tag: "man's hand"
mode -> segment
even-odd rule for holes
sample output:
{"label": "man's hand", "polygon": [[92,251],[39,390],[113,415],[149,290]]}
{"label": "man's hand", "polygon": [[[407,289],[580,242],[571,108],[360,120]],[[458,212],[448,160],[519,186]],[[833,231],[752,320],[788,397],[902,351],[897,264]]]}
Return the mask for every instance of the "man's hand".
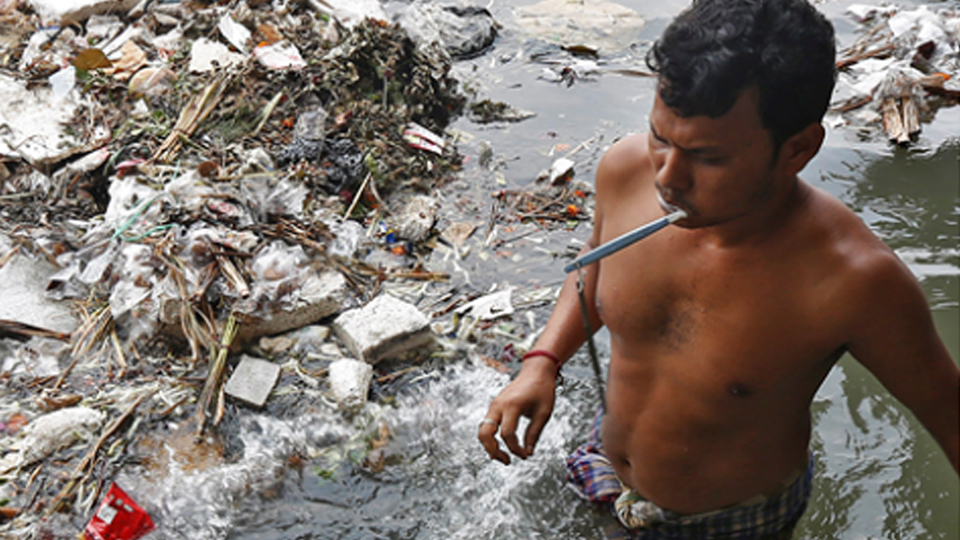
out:
{"label": "man's hand", "polygon": [[[524,460],[533,454],[535,446],[544,427],[551,416],[555,400],[555,387],[556,367],[550,358],[537,356],[525,361],[519,375],[492,401],[485,418],[480,425],[478,438],[490,457],[505,464],[510,464],[510,457],[500,446],[496,436],[498,429],[503,440],[510,452]],[[529,418],[530,422],[525,431],[523,447],[519,442],[517,432],[520,416]]]}

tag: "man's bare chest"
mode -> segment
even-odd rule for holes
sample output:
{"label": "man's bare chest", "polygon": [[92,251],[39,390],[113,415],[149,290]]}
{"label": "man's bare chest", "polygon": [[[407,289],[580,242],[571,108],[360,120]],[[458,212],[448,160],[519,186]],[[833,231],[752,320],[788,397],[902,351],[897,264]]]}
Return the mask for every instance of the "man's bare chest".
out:
{"label": "man's bare chest", "polygon": [[808,279],[799,274],[785,276],[779,264],[719,265],[662,255],[657,260],[613,261],[606,267],[601,266],[597,284],[597,306],[601,319],[610,332],[614,358],[621,367],[627,363],[650,384],[665,383],[678,392],[718,406],[733,397],[772,396],[807,392],[815,386],[842,347],[837,334],[822,313],[827,311],[815,295],[808,295],[810,286],[796,281]]}
{"label": "man's bare chest", "polygon": [[657,259],[612,261],[601,268],[597,286],[597,308],[603,323],[610,331],[616,353],[655,365],[661,361],[695,368],[704,374],[734,380],[757,380],[765,377],[764,371],[776,366],[769,377],[779,377],[793,365],[800,370],[810,363],[829,357],[842,345],[824,314],[829,311],[819,298],[805,294],[794,276],[785,275],[777,264],[744,266],[698,264],[688,259]]}

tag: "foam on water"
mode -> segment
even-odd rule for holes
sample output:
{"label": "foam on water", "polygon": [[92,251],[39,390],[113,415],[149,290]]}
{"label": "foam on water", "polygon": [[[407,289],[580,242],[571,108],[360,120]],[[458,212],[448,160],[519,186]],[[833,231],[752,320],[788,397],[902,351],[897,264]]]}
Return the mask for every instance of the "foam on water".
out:
{"label": "foam on water", "polygon": [[[592,390],[574,381],[559,392],[553,418],[544,431],[534,456],[507,466],[490,460],[477,440],[478,425],[495,395],[509,382],[509,377],[489,368],[460,365],[435,374],[390,406],[372,404],[351,420],[332,410],[286,420],[252,413],[241,415],[239,437],[244,447],[240,459],[195,474],[176,469],[158,483],[127,469],[119,478],[120,484],[135,494],[159,525],[152,539],[218,540],[228,538],[416,538],[421,539],[578,538],[597,535],[598,515],[565,486],[564,458],[580,441],[594,412],[582,403],[594,400]],[[382,471],[370,470],[359,456],[367,452],[367,437],[383,422],[392,434],[384,452],[388,459]],[[305,456],[308,466],[296,471],[289,465],[291,456]],[[317,462],[332,473],[329,478],[317,472]]]}
{"label": "foam on water", "polygon": [[246,500],[259,498],[274,490],[281,489],[291,457],[315,454],[323,449],[350,441],[354,436],[354,430],[346,421],[331,411],[290,419],[279,419],[259,414],[244,414],[240,421],[239,437],[243,446],[242,456],[234,462],[200,471],[191,472],[183,470],[175,460],[170,459],[170,472],[159,479],[142,474],[142,470],[134,469],[121,473],[117,479],[120,484],[138,495],[143,506],[148,509],[158,526],[154,538],[162,539],[214,540],[228,537]]}

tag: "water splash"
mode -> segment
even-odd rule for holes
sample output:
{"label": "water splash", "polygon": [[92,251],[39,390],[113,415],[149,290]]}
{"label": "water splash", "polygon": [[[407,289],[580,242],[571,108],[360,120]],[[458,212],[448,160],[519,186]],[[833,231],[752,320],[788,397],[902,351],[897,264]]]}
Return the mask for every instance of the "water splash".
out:
{"label": "water splash", "polygon": [[[195,473],[175,469],[159,483],[131,471],[120,475],[120,484],[134,492],[159,524],[153,538],[202,540],[279,538],[406,538],[429,539],[570,538],[599,537],[604,516],[581,502],[565,485],[564,458],[580,441],[594,412],[581,404],[594,401],[588,384],[574,381],[559,391],[554,415],[541,437],[535,456],[506,466],[489,460],[477,440],[477,427],[490,402],[510,378],[486,367],[460,366],[446,369],[387,406],[370,403],[360,415],[349,419],[331,410],[289,419],[247,414],[240,420],[239,437],[243,446],[242,456],[229,463]],[[372,467],[366,459],[370,435],[381,424],[387,425],[392,436],[382,451],[386,458],[380,468]],[[293,456],[302,456],[310,466],[298,468],[289,465]]]}

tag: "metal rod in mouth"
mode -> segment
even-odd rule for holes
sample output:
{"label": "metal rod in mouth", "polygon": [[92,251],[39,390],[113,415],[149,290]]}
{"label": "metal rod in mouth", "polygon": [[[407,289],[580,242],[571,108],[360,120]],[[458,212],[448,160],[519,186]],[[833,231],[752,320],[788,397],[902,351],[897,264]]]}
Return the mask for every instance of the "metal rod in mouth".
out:
{"label": "metal rod in mouth", "polygon": [[575,259],[564,267],[564,272],[569,273],[615,253],[683,218],[687,217],[687,213],[681,209],[677,210],[663,217],[641,226],[601,245]]}

